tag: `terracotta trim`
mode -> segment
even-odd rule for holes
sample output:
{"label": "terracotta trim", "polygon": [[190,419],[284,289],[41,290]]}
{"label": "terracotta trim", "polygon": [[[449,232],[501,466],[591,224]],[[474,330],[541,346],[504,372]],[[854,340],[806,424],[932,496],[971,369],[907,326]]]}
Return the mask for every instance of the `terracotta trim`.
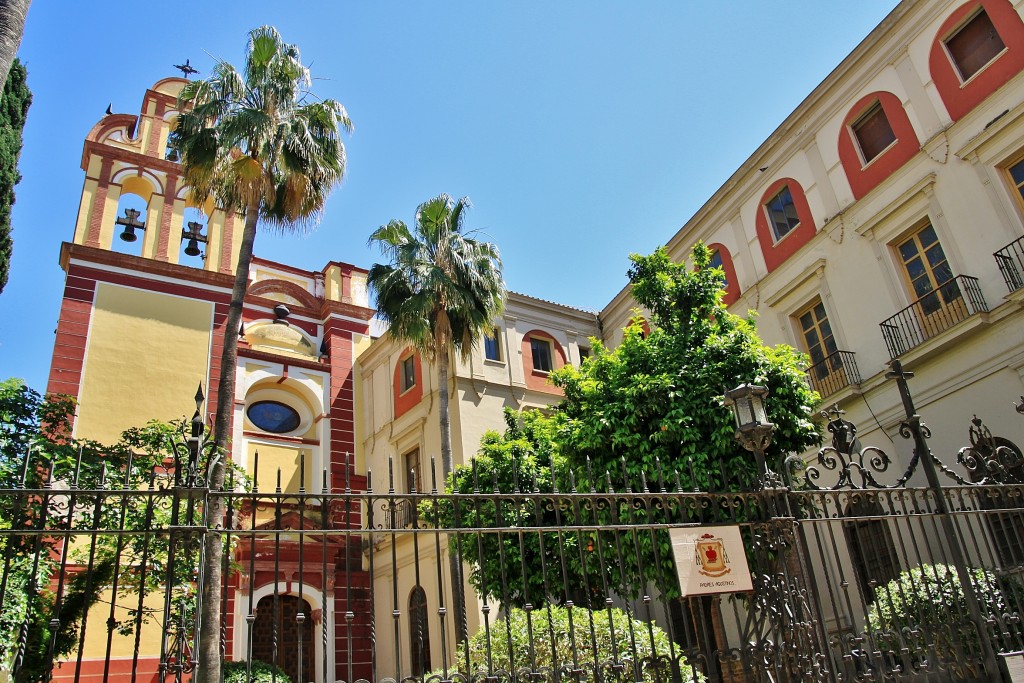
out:
{"label": "terracotta trim", "polygon": [[[762,195],[757,207],[755,222],[757,235],[765,262],[769,273],[778,267],[815,236],[816,228],[803,188],[797,181],[791,178],[781,178],[772,183]],[[783,187],[788,187],[792,196],[799,220],[798,226],[777,242],[769,225],[765,204],[781,191]]]}
{"label": "terracotta trim", "polygon": [[[726,276],[727,282],[723,299],[723,305],[728,306],[735,302],[740,296],[740,289],[734,266],[733,260],[729,251],[721,243],[712,243],[706,246],[713,252],[716,251],[721,255],[722,261],[722,268]],[[645,328],[647,333],[649,334],[649,328]]]}
{"label": "terracotta trim", "polygon": [[[901,101],[892,92],[878,91],[862,97],[849,110],[839,134],[838,147],[839,156],[855,199],[860,199],[915,156],[920,149],[920,143]],[[866,164],[862,161],[852,124],[873,105],[875,101],[879,103],[892,130],[897,140]]]}
{"label": "terracotta trim", "polygon": [[[423,396],[423,374],[420,354],[414,352],[413,347],[406,347],[400,355],[393,372],[394,419],[398,418],[420,403]],[[403,362],[409,358],[413,358],[414,363],[415,385],[403,392],[401,390],[401,371]]]}
{"label": "terracotta trim", "polygon": [[178,178],[169,175],[166,182],[166,186],[164,196],[164,202],[161,214],[160,233],[157,244],[157,259],[166,261],[168,258],[169,239],[175,201],[174,195],[176,194]]}
{"label": "terracotta trim", "polygon": [[90,246],[64,242],[61,247],[60,266],[67,272],[71,260],[75,259],[103,265],[133,270],[142,273],[175,279],[187,283],[201,284],[226,289],[228,297],[233,284],[233,277],[226,275],[175,264],[107,250]]}
{"label": "terracotta trim", "polygon": [[[1006,83],[1024,68],[1024,22],[1008,0],[975,0],[962,5],[952,12],[942,24],[934,37],[929,54],[929,69],[931,77],[951,119],[957,121]],[[948,54],[943,42],[957,27],[979,7],[984,9],[1003,42],[1006,49],[967,81],[961,82],[959,73]]]}
{"label": "terracotta trim", "polygon": [[529,389],[559,395],[563,394],[561,389],[548,383],[547,379],[550,373],[546,373],[534,370],[532,348],[530,343],[533,338],[541,339],[550,343],[553,352],[552,357],[553,371],[563,367],[567,362],[565,350],[559,342],[549,333],[539,329],[532,329],[523,336],[521,344],[525,382]]}

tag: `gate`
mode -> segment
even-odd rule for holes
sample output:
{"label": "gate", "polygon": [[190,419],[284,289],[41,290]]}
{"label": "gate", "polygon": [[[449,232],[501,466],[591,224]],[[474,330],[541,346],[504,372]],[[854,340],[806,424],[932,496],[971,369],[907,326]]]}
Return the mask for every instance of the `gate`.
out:
{"label": "gate", "polygon": [[[494,468],[477,462],[471,491],[442,495],[436,474],[427,492],[374,491],[348,466],[343,481],[306,482],[303,462],[295,490],[231,474],[225,491],[209,491],[202,478],[208,454],[198,417],[158,455],[33,449],[0,464],[0,562],[0,665],[17,681],[186,681],[195,675],[205,534],[215,534],[225,546],[222,651],[244,681],[265,671],[266,680],[333,681],[658,681],[731,683],[829,681],[993,681],[1005,677],[1003,655],[1024,650],[1024,490],[1021,453],[974,421],[969,446],[957,452],[957,472],[927,450],[927,428],[916,414],[899,367],[895,369],[909,415],[901,431],[915,442],[915,456],[901,468],[879,449],[861,446],[838,408],[826,413],[833,443],[809,463],[794,457],[754,481],[725,481],[733,491],[702,491],[682,486],[696,477],[660,469],[638,482],[622,482],[609,473],[572,472],[562,489],[537,483],[523,462],[511,461],[513,486],[498,490]],[[674,532],[737,527],[754,589],[738,593],[681,597]],[[205,513],[213,496],[225,501],[225,519],[208,520]],[[451,577],[448,553],[456,554],[459,576]]]}

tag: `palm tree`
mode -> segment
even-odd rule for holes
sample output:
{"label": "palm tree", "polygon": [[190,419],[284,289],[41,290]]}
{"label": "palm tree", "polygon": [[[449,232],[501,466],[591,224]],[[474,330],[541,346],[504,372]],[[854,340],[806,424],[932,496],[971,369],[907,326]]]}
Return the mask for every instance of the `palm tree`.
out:
{"label": "palm tree", "polygon": [[[298,47],[284,43],[275,27],[265,26],[250,31],[243,72],[222,61],[216,65],[209,79],[190,82],[180,92],[178,106],[181,113],[171,141],[180,156],[184,180],[196,201],[212,196],[223,210],[244,213],[244,226],[224,335],[213,438],[220,453],[228,453],[232,422],[238,337],[258,222],[286,231],[297,230],[317,222],[329,192],[343,177],[346,159],[341,133],[353,127],[343,106],[334,100],[316,100],[310,97],[310,72],[301,62]],[[198,680],[204,683],[220,681],[221,538],[210,533],[205,540],[205,548]],[[208,471],[209,487],[218,491],[224,484],[223,458]],[[209,513],[213,525],[223,518],[223,499],[212,498]]]}
{"label": "palm tree", "polygon": [[[378,314],[389,324],[390,335],[397,340],[409,343],[420,352],[423,358],[437,367],[442,470],[446,483],[453,471],[449,404],[450,351],[455,350],[466,360],[477,342],[503,308],[505,290],[498,249],[493,244],[479,241],[463,232],[464,212],[470,205],[467,197],[454,202],[448,195],[444,194],[422,203],[417,209],[415,233],[401,220],[394,220],[376,230],[368,242],[378,246],[390,260],[390,264],[373,264],[368,275],[368,282],[375,291]],[[464,609],[458,578],[460,574],[457,555],[449,553],[458,636],[461,641]]]}

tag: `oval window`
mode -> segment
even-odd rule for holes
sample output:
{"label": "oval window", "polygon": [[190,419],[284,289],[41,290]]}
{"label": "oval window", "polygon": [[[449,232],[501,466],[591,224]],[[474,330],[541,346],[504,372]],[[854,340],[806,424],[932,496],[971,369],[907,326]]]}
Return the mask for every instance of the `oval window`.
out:
{"label": "oval window", "polygon": [[283,403],[275,401],[259,401],[250,405],[247,410],[247,415],[250,421],[260,430],[272,433],[285,433],[293,431],[299,427],[301,420],[299,413],[293,408]]}

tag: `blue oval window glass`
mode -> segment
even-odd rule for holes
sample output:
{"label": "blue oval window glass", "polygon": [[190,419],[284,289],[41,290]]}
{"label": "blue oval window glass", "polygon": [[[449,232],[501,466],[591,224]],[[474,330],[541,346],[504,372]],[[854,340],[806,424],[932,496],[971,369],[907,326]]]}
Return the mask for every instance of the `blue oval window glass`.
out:
{"label": "blue oval window glass", "polygon": [[288,405],[275,401],[260,401],[252,404],[247,410],[247,415],[250,421],[260,430],[272,433],[285,433],[293,431],[299,427],[301,420],[297,411]]}

